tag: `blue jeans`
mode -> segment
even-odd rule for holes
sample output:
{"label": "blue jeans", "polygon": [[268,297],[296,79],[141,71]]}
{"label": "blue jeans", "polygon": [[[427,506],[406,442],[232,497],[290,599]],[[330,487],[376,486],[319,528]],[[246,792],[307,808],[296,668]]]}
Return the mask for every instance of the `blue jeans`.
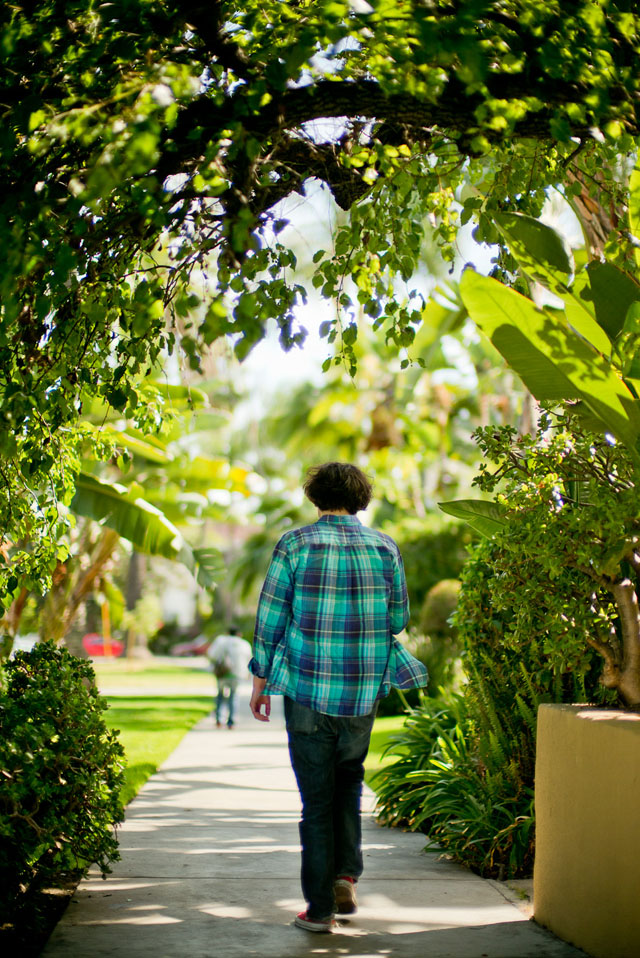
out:
{"label": "blue jeans", "polygon": [[222,716],[223,704],[226,702],[228,710],[227,726],[232,727],[235,723],[235,697],[238,684],[238,680],[234,677],[230,678],[218,678],[217,680],[216,723],[222,723]]}
{"label": "blue jeans", "polygon": [[301,881],[309,917],[317,919],[331,915],[335,909],[333,886],[336,876],[345,875],[358,879],[363,871],[360,810],[365,757],[368,751],[375,710],[364,716],[329,716],[301,705],[286,697],[284,703],[291,762],[302,800],[302,817],[299,828],[302,851]]}

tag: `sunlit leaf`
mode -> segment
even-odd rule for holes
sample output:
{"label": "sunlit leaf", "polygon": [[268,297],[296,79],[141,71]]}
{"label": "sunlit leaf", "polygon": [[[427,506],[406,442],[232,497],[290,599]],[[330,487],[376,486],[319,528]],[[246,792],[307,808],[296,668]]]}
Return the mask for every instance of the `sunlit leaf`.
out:
{"label": "sunlit leaf", "polygon": [[120,484],[104,482],[88,474],[80,474],[76,483],[76,492],[71,503],[72,510],[80,514],[101,522],[129,541],[141,552],[176,559],[184,544],[182,535],[176,527],[168,521],[158,509]]}
{"label": "sunlit leaf", "polygon": [[505,238],[512,253],[528,277],[541,284],[563,299],[568,320],[575,330],[603,354],[610,355],[611,344],[599,321],[595,304],[589,302],[589,277],[584,275],[572,285],[570,281],[573,265],[560,235],[550,227],[531,217],[519,214],[499,213],[494,215],[494,221]]}
{"label": "sunlit leaf", "polygon": [[580,399],[602,424],[601,428],[625,442],[633,456],[637,457],[636,444],[640,435],[640,406],[619,375],[604,358],[561,319],[537,307],[529,300],[492,279],[468,270],[463,275],[461,286],[462,296],[471,316],[538,400],[560,400]]}
{"label": "sunlit leaf", "polygon": [[504,528],[507,521],[506,516],[506,509],[498,503],[492,501],[465,499],[448,502],[439,502],[438,507],[447,514],[466,521],[470,526],[485,537],[490,537],[496,532]]}

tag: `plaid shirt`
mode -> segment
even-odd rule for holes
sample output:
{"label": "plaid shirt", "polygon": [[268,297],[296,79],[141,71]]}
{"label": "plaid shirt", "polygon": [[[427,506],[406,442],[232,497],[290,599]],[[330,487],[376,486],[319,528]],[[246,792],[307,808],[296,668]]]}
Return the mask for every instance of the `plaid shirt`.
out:
{"label": "plaid shirt", "polygon": [[329,715],[364,715],[371,711],[376,700],[387,694],[391,685],[399,688],[424,687],[428,678],[426,668],[400,645],[394,635],[402,631],[408,622],[409,608],[403,565],[398,547],[389,536],[363,526],[355,516],[324,515],[314,524],[284,534],[274,551],[258,604],[252,659],[249,668],[254,675],[268,679],[264,694],[283,694],[306,706]]}

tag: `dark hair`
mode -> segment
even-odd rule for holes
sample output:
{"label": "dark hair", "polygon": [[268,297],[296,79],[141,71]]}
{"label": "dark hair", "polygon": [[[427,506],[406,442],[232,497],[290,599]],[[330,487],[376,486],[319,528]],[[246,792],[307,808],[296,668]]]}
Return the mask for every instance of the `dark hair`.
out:
{"label": "dark hair", "polygon": [[361,510],[366,509],[372,497],[372,483],[362,471],[352,464],[340,462],[330,462],[309,468],[303,488],[308,499],[323,512],[344,509],[352,515]]}

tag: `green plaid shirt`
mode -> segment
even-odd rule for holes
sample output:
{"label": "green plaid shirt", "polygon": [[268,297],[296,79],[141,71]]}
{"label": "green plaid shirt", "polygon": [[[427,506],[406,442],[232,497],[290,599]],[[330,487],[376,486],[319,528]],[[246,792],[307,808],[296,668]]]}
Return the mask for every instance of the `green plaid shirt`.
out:
{"label": "green plaid shirt", "polygon": [[329,715],[364,715],[371,711],[376,700],[387,694],[391,686],[406,688],[426,686],[428,678],[425,666],[408,653],[393,636],[402,631],[408,622],[409,608],[403,564],[397,545],[389,536],[363,526],[355,516],[324,515],[314,524],[284,534],[275,548],[259,600],[250,670],[254,675],[268,679],[264,694],[283,694],[311,708]]}

